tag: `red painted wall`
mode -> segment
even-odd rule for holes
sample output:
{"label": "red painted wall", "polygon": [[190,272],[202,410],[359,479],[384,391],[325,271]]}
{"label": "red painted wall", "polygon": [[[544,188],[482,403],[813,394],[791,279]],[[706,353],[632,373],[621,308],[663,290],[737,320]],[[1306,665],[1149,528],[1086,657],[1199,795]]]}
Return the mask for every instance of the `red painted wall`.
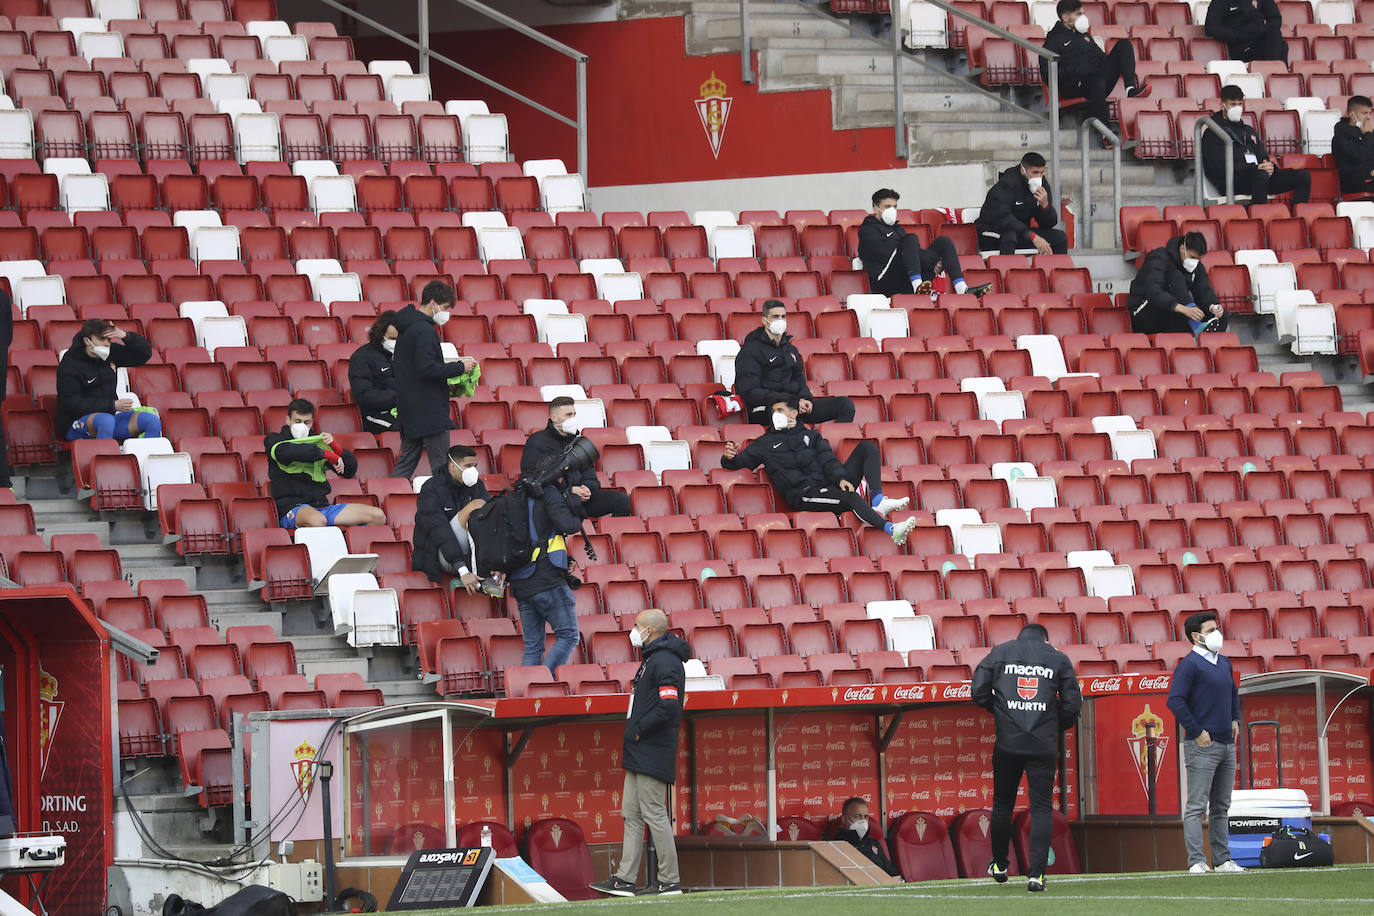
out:
{"label": "red painted wall", "polygon": [[[683,17],[669,17],[553,27],[545,33],[588,54],[589,183],[594,186],[719,179],[901,167],[906,163],[895,157],[892,129],[833,130],[829,90],[762,93],[741,79],[738,53],[686,57]],[[574,61],[511,32],[496,31],[449,33],[433,37],[433,48],[571,118],[577,112]],[[561,158],[572,170],[576,159],[576,131],[437,62],[432,69],[434,98],[480,98],[507,116],[516,159]],[[725,95],[731,99],[718,156],[714,155],[696,103],[712,73],[726,85]],[[359,58],[410,57],[389,39],[355,40]]]}

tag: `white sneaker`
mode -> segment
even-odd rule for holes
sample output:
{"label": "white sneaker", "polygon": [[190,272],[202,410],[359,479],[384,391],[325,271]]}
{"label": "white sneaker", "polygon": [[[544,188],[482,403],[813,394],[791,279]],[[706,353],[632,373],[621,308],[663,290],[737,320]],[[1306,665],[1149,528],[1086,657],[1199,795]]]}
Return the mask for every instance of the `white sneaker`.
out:
{"label": "white sneaker", "polygon": [[894,543],[899,546],[904,545],[910,532],[916,527],[917,523],[916,517],[912,516],[901,522],[895,524],[891,537]]}
{"label": "white sneaker", "polygon": [[1246,871],[1245,867],[1240,866],[1232,860],[1228,860],[1214,868],[1215,873],[1228,874],[1242,873]]}
{"label": "white sneaker", "polygon": [[1211,870],[1206,862],[1198,862],[1191,866],[1188,870],[1189,873],[1193,875],[1201,875],[1209,873]]}
{"label": "white sneaker", "polygon": [[879,515],[885,518],[892,512],[904,509],[910,504],[910,497],[897,498],[883,497],[874,508]]}

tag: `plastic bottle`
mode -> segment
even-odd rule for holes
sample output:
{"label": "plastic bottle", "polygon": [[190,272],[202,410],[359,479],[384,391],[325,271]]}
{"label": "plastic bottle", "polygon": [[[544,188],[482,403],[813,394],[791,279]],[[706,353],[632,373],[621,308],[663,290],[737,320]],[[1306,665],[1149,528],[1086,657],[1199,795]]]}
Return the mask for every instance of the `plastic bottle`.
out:
{"label": "plastic bottle", "polygon": [[493,845],[493,837],[491,828],[487,825],[483,825],[480,837],[480,846],[487,848],[491,848]]}

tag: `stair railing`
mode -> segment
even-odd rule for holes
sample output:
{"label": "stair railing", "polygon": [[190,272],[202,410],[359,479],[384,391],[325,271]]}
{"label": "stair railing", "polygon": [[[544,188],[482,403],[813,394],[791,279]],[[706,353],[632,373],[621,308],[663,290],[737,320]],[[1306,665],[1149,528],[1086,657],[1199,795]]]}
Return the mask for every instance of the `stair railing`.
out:
{"label": "stair railing", "polygon": [[1200,206],[1204,206],[1206,202],[1202,149],[1202,136],[1205,130],[1215,134],[1225,145],[1227,152],[1225,159],[1225,190],[1227,204],[1234,204],[1234,162],[1229,150],[1232,141],[1230,135],[1226,133],[1214,119],[1207,117],[1198,120],[1194,126],[1194,154],[1196,203]]}
{"label": "stair railing", "polygon": [[1112,145],[1113,189],[1112,210],[1113,248],[1122,247],[1119,214],[1122,198],[1122,164],[1121,139],[1096,117],[1089,117],[1082,125],[1079,132],[1081,164],[1081,194],[1083,219],[1087,220],[1086,236],[1092,244],[1096,242],[1090,192],[1090,167],[1089,154],[1091,134],[1095,132]]}

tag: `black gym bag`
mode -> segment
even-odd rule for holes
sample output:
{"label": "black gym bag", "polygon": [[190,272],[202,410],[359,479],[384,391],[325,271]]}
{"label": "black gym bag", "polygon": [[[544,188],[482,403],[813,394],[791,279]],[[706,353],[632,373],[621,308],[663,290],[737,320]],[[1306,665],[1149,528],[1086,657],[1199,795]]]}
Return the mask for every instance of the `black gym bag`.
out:
{"label": "black gym bag", "polygon": [[1273,833],[1260,852],[1260,866],[1268,868],[1280,868],[1330,866],[1334,864],[1334,854],[1331,844],[1307,828],[1284,826]]}

